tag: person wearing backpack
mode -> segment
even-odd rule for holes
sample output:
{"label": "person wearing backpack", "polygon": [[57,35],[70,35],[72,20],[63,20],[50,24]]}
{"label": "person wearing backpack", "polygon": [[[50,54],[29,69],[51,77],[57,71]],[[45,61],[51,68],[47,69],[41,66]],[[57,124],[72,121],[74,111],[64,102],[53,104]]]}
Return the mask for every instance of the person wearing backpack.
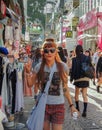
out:
{"label": "person wearing backpack", "polygon": [[88,103],[87,90],[89,86],[89,82],[90,78],[86,77],[82,72],[82,64],[85,60],[86,58],[87,60],[86,62],[90,64],[91,64],[91,61],[89,57],[88,57],[84,54],[83,53],[83,49],[81,45],[77,45],[75,49],[76,57],[72,58],[72,69],[70,77],[70,82],[73,82],[74,80],[75,90],[75,100],[76,108],[79,112],[80,111],[79,104],[79,97],[80,91],[81,89],[83,100],[83,108],[82,117],[86,117],[87,115],[87,107]]}
{"label": "person wearing backpack", "polygon": [[97,63],[96,68],[96,70],[97,80],[98,78],[97,83],[97,92],[100,93],[100,87],[102,83],[102,52],[100,52],[100,56]]}

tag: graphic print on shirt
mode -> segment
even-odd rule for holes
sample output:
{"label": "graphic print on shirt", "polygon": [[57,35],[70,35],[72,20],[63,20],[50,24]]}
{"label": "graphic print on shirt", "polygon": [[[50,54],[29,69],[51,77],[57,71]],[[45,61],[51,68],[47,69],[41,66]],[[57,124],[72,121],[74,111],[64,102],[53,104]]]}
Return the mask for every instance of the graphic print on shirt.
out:
{"label": "graphic print on shirt", "polygon": [[[49,95],[58,96],[60,95],[60,77],[58,72],[54,72],[52,79],[51,85],[49,89],[49,94],[48,92]],[[49,74],[51,73],[45,72],[44,87],[45,85],[48,80]]]}

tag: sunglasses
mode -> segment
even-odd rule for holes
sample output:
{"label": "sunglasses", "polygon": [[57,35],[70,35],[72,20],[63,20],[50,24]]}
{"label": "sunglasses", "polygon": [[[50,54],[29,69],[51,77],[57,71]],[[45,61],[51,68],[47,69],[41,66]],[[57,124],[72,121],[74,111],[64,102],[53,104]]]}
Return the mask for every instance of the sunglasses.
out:
{"label": "sunglasses", "polygon": [[54,53],[56,49],[54,48],[50,49],[44,49],[44,53],[50,53],[48,52],[53,53]]}

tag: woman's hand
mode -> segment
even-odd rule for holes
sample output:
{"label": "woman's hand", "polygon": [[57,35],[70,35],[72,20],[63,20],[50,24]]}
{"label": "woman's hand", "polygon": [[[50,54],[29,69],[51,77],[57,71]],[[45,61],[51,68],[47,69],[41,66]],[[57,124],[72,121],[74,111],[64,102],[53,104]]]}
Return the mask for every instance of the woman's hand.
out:
{"label": "woman's hand", "polygon": [[78,114],[78,118],[80,116],[80,112],[74,107],[74,105],[70,107],[71,111],[71,115],[73,115],[73,112],[77,112]]}
{"label": "woman's hand", "polygon": [[30,73],[32,69],[32,64],[31,60],[28,60],[28,63],[25,64],[25,69],[26,73]]}

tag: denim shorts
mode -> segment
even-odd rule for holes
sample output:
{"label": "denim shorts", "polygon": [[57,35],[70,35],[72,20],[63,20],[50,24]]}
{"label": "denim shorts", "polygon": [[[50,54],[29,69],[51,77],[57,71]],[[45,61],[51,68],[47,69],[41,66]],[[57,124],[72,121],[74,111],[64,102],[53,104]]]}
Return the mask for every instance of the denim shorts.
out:
{"label": "denim shorts", "polygon": [[64,104],[60,104],[56,105],[46,105],[45,116],[45,121],[48,121],[55,124],[63,124],[64,122],[65,108]]}

